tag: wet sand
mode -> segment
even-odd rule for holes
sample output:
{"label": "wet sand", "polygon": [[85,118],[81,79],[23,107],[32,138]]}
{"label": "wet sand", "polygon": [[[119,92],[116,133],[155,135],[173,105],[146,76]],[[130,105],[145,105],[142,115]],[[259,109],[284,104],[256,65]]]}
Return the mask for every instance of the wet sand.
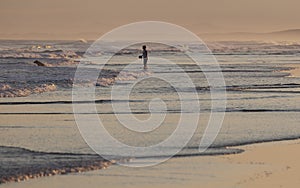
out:
{"label": "wet sand", "polygon": [[69,187],[78,188],[86,186],[91,188],[96,187],[145,187],[219,187],[263,187],[267,188],[280,187],[297,187],[300,182],[299,178],[300,164],[299,156],[300,154],[300,140],[294,140],[290,141],[285,141],[256,144],[238,147],[246,151],[240,154],[217,156],[204,156],[196,157],[174,158],[162,164],[156,166],[145,168],[131,168],[114,165],[105,170],[101,170],[81,173],[76,174],[62,175],[31,180],[19,183],[10,183],[1,185],[0,187],[7,188],[15,188],[64,187]]}
{"label": "wet sand", "polygon": [[287,66],[292,68],[291,70],[283,71],[289,73],[290,74],[289,77],[300,77],[300,65],[298,64],[291,64]]}

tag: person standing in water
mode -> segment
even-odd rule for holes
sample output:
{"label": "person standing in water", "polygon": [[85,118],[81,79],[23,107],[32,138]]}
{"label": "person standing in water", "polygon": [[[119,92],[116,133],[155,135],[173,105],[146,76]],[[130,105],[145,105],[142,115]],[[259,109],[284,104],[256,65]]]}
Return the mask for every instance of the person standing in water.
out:
{"label": "person standing in water", "polygon": [[142,47],[143,51],[141,56],[138,56],[143,59],[144,69],[146,70],[148,68],[147,65],[148,57],[148,53],[146,49],[146,45],[143,45]]}

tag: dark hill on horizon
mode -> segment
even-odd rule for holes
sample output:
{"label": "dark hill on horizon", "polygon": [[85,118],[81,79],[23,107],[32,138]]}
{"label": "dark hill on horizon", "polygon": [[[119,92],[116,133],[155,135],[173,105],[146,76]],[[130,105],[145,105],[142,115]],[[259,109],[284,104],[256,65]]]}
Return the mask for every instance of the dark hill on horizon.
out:
{"label": "dark hill on horizon", "polygon": [[209,33],[199,34],[199,38],[200,37],[204,40],[214,41],[223,40],[239,40],[237,41],[246,40],[269,41],[287,41],[300,42],[300,29],[289,29],[291,30],[286,30],[270,32],[266,33],[237,32],[227,33]]}

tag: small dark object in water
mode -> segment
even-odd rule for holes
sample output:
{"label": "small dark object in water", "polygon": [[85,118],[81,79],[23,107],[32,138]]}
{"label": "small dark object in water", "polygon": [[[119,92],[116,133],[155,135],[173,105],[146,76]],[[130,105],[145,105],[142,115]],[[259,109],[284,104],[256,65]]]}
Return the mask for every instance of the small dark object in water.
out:
{"label": "small dark object in water", "polygon": [[35,62],[32,62],[39,66],[47,66],[45,64],[37,60],[33,61]]}

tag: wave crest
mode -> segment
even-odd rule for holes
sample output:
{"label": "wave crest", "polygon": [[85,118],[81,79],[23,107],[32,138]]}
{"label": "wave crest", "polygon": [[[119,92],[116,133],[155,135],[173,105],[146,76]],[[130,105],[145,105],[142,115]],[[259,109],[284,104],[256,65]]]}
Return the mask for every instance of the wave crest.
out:
{"label": "wave crest", "polygon": [[36,94],[45,92],[54,91],[57,89],[56,85],[52,83],[48,84],[41,84],[34,86],[30,86],[24,87],[26,86],[18,85],[12,86],[8,84],[1,84],[0,82],[0,98],[9,97],[25,97],[30,95],[31,94]]}

